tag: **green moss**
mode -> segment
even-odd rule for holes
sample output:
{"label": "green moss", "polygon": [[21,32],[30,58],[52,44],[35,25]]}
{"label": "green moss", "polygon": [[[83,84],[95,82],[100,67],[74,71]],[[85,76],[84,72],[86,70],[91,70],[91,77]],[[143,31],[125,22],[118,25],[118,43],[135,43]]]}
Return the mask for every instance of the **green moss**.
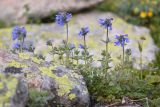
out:
{"label": "green moss", "polygon": [[70,100],[72,100],[76,98],[76,94],[70,94],[69,97]]}
{"label": "green moss", "polygon": [[58,77],[57,75],[53,74],[52,70],[54,70],[54,67],[41,67],[39,68],[41,72],[45,75],[47,75],[55,80],[57,84],[58,83],[59,84],[58,95],[60,96],[64,96],[66,94],[70,93],[70,90],[72,90],[73,84],[73,82],[69,80],[70,79],[66,76],[68,75],[61,76],[63,77]]}
{"label": "green moss", "polygon": [[12,60],[12,61],[8,63],[8,67],[12,67],[21,68],[27,68],[27,65],[25,65],[21,63],[14,60]]}
{"label": "green moss", "polygon": [[36,63],[39,64],[40,64],[44,61],[42,59],[38,59],[37,57],[31,57],[31,60]]}
{"label": "green moss", "polygon": [[18,82],[19,81],[15,78],[11,76],[6,77],[2,74],[0,74],[0,80],[1,78],[0,86],[0,90],[3,89],[4,85],[6,85],[7,89],[8,90],[3,90],[6,92],[0,93],[0,107],[2,107],[2,104],[6,103],[4,104],[9,104],[10,102],[11,97],[14,95]]}
{"label": "green moss", "polygon": [[27,60],[28,59],[30,59],[30,55],[26,53],[19,53],[18,56],[19,54],[19,58]]}
{"label": "green moss", "polygon": [[27,105],[29,107],[44,107],[46,103],[47,99],[49,95],[50,94],[46,91],[41,91],[43,90],[39,91],[35,89],[30,89],[29,92],[29,99]]}

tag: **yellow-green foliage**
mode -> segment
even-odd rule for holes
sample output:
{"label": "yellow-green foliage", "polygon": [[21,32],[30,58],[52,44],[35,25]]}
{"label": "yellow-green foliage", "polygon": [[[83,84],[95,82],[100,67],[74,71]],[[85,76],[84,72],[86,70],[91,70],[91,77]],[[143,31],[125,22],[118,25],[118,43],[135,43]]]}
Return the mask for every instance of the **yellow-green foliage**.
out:
{"label": "yellow-green foliage", "polygon": [[27,68],[27,65],[25,65],[21,63],[14,60],[12,60],[12,61],[8,63],[8,67],[12,67],[21,68]]}
{"label": "yellow-green foliage", "polygon": [[31,60],[36,63],[39,64],[43,62],[43,60],[41,59],[36,58],[38,57],[31,57]]}
{"label": "yellow-green foliage", "polygon": [[30,59],[30,55],[26,53],[19,53],[19,58],[23,59],[27,59],[25,60]]}
{"label": "yellow-green foliage", "polygon": [[8,89],[4,91],[6,92],[0,93],[0,107],[3,107],[2,103],[3,104],[7,104],[7,106],[10,102],[11,97],[14,95],[16,89],[17,83],[18,85],[18,80],[15,78],[10,76],[6,77],[2,74],[0,74],[0,81],[1,79],[0,84],[0,90],[3,89],[5,84],[6,84],[7,88]]}
{"label": "yellow-green foliage", "polygon": [[54,70],[54,67],[40,67],[40,71],[45,75],[47,75],[55,80],[58,84],[59,85],[58,94],[60,96],[66,95],[66,94],[70,93],[70,90],[72,90],[73,84],[72,80],[71,82],[70,79],[66,76],[68,75],[65,75],[61,77],[59,77],[53,73],[52,74],[52,70]]}
{"label": "yellow-green foliage", "polygon": [[76,94],[70,94],[69,97],[70,100],[74,100],[72,99],[76,98]]}

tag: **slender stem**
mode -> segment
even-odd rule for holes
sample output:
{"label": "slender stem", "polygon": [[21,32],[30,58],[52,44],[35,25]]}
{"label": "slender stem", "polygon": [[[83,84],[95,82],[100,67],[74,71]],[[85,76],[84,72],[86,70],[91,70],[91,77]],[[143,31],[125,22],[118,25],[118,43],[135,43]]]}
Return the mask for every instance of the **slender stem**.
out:
{"label": "slender stem", "polygon": [[51,45],[52,49],[53,59],[53,61],[55,61],[54,58],[55,60],[54,56],[55,56],[53,44]]}
{"label": "slender stem", "polygon": [[66,47],[67,45],[66,50],[66,65],[68,68],[69,64],[69,56],[68,43],[68,31],[69,33],[68,28],[68,23],[66,23],[67,36],[66,41]]}
{"label": "slender stem", "polygon": [[66,23],[67,35],[66,42],[68,45],[68,23]]}
{"label": "slender stem", "polygon": [[73,55],[73,51],[71,51],[72,57],[72,63],[74,63],[73,59],[74,53]]}
{"label": "slender stem", "polygon": [[106,68],[106,74],[108,70],[107,71],[108,63],[108,57],[107,59],[108,55],[108,46],[109,40],[108,33],[108,29],[107,27],[106,40],[106,65],[105,70]]}
{"label": "slender stem", "polygon": [[85,49],[84,47],[85,57],[85,66],[86,64],[86,36],[84,34],[84,45]]}
{"label": "slender stem", "polygon": [[140,63],[141,75],[141,81],[143,77],[142,63],[143,65],[142,58],[142,51],[140,54]]}
{"label": "slender stem", "polygon": [[107,28],[106,41],[106,55],[108,55],[108,44],[109,40],[108,33],[108,28]]}
{"label": "slender stem", "polygon": [[24,41],[24,37],[22,37],[21,44],[21,50],[19,51],[23,52],[23,47]]}
{"label": "slender stem", "polygon": [[124,66],[124,46],[122,46],[123,52],[123,58],[122,56],[123,60],[122,59],[123,62],[122,63]]}
{"label": "slender stem", "polygon": [[109,38],[108,35],[109,29],[107,27],[107,44],[109,42]]}
{"label": "slender stem", "polygon": [[[143,63],[142,60],[143,62],[142,55],[143,47],[142,50],[140,52],[140,64],[141,76],[141,81],[143,77],[143,65],[142,67]],[[141,48],[143,45],[143,40],[141,43]]]}

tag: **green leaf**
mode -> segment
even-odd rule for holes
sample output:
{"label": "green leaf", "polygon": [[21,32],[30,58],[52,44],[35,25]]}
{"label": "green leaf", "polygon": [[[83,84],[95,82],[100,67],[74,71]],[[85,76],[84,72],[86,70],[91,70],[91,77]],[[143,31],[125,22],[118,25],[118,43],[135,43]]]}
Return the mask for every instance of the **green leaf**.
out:
{"label": "green leaf", "polygon": [[140,52],[142,52],[143,49],[141,44],[140,43],[139,41],[138,43],[138,47]]}
{"label": "green leaf", "polygon": [[154,76],[147,76],[146,79],[147,83],[151,84],[156,83],[160,83],[160,76],[156,75],[152,75]]}

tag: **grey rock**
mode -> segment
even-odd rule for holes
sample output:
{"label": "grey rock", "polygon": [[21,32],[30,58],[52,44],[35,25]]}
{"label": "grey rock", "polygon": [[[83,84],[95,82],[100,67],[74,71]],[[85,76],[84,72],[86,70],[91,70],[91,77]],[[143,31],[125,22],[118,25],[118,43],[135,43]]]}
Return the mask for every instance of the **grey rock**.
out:
{"label": "grey rock", "polygon": [[0,74],[0,85],[1,83],[0,92],[0,106],[3,107],[25,107],[26,105],[26,103],[28,99],[28,91],[27,82],[23,80],[25,79],[23,79],[17,78],[13,76],[9,75],[5,75],[1,73]]}
{"label": "grey rock", "polygon": [[[7,75],[9,74],[17,78],[21,78],[22,80],[14,84],[18,84],[16,88],[16,85],[12,86],[10,90],[12,90],[16,89],[11,101],[11,107],[24,107],[28,98],[28,92],[32,91],[33,89],[39,92],[39,93],[43,92],[47,92],[48,94],[46,101],[50,100],[54,102],[50,103],[49,102],[50,106],[55,105],[62,105],[66,107],[88,107],[90,102],[88,90],[84,80],[82,76],[78,71],[72,70],[69,69],[62,66],[55,66],[48,64],[44,64],[47,63],[43,60],[37,59],[36,61],[34,60],[36,57],[29,53],[26,53],[14,54],[10,52],[3,50],[0,49],[0,66],[2,66],[3,72],[3,73]],[[0,88],[0,100],[1,98],[2,98],[1,93],[7,89],[5,85],[3,86],[5,87]],[[11,84],[12,81],[9,81],[6,83]],[[0,75],[0,84],[1,82],[1,73]],[[20,71],[16,72],[17,68]],[[17,79],[16,79],[12,82],[14,83]],[[2,104],[1,99],[0,102],[0,104]],[[25,85],[22,83],[26,83]]]}
{"label": "grey rock", "polygon": [[[0,20],[7,23],[7,24],[18,23],[26,23],[29,17],[42,18],[46,17],[50,15],[54,12],[63,11],[67,11],[76,12],[82,9],[91,7],[97,5],[97,4],[102,2],[103,0],[69,0],[40,0],[42,1],[36,0],[16,0],[1,0],[0,5],[0,9],[1,13],[0,16]],[[4,10],[5,8],[5,12]]]}
{"label": "grey rock", "polygon": [[11,102],[11,107],[25,107],[26,104],[28,99],[28,86],[25,80],[23,79],[19,79],[19,80],[15,94],[12,99]]}

